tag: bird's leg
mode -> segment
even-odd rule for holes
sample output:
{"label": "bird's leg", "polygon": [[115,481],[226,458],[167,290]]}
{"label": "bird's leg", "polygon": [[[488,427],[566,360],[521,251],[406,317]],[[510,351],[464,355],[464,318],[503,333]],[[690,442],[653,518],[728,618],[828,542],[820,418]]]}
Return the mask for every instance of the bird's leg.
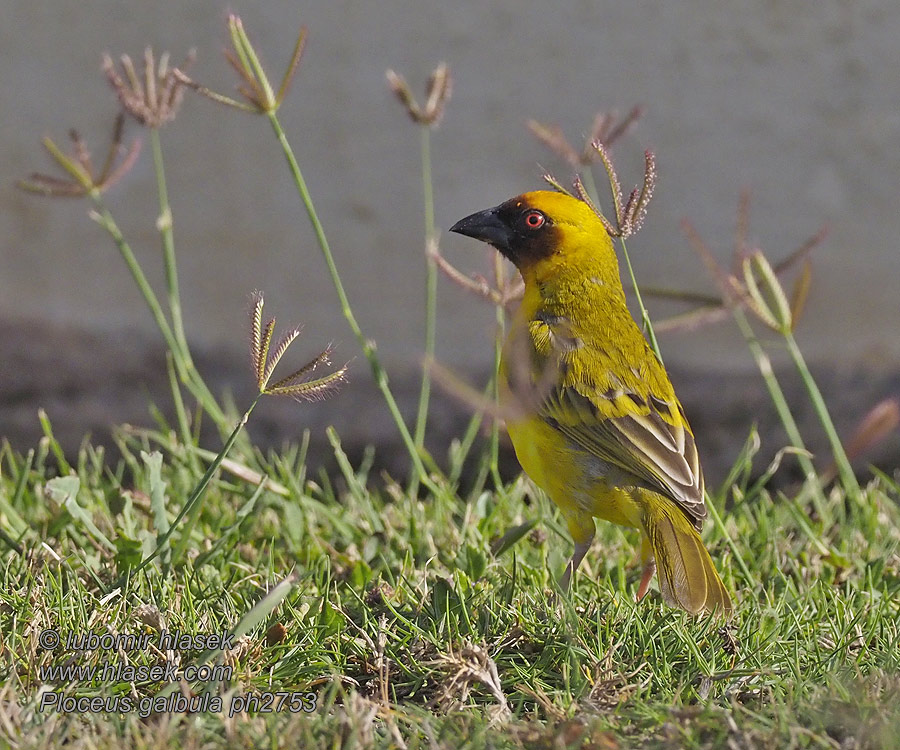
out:
{"label": "bird's leg", "polygon": [[576,542],[573,555],[566,568],[559,582],[560,588],[566,591],[570,584],[572,576],[589,550],[593,535],[585,541],[581,542]]}
{"label": "bird's leg", "polygon": [[642,577],[636,596],[636,601],[640,601],[646,594],[649,588],[649,585],[656,570],[655,558],[651,556],[646,561],[644,565]]}

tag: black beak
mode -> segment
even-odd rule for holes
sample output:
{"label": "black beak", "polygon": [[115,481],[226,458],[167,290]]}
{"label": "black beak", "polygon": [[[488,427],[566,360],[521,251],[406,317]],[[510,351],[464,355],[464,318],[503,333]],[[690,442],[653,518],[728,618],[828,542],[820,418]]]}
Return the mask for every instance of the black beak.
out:
{"label": "black beak", "polygon": [[473,214],[462,219],[450,227],[449,231],[457,233],[483,241],[493,246],[502,252],[509,251],[511,234],[510,229],[505,222],[500,219],[497,207]]}

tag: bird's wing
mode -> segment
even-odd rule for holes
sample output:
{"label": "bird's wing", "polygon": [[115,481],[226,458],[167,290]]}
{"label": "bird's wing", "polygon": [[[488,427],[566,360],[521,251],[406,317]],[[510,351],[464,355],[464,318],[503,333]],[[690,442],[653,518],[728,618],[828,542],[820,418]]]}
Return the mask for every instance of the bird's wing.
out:
{"label": "bird's wing", "polygon": [[554,346],[558,355],[557,376],[550,387],[543,389],[537,408],[538,416],[563,434],[576,445],[635,478],[635,483],[671,498],[699,528],[707,512],[703,500],[704,482],[695,442],[680,404],[669,387],[666,394],[655,394],[647,390],[647,381],[636,382],[630,387],[615,375],[603,373],[602,360],[582,341],[575,339],[564,330],[553,332],[557,342],[568,342],[564,347]]}

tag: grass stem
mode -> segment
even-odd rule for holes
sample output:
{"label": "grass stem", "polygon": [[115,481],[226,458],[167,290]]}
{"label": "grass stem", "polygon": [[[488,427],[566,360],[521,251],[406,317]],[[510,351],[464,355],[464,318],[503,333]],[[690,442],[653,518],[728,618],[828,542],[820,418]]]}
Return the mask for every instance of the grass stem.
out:
{"label": "grass stem", "polygon": [[165,341],[167,348],[172,354],[175,367],[180,379],[221,429],[226,420],[226,416],[205,383],[194,368],[185,362],[184,351],[167,319],[157,296],[153,290],[131,248],[98,192],[92,192],[91,197],[95,207],[94,219],[112,238],[141,293]]}
{"label": "grass stem", "polygon": [[[495,308],[496,331],[494,343],[493,380],[492,397],[499,408],[500,398],[500,365],[504,340],[506,335],[506,315],[503,303],[498,303]],[[493,418],[491,424],[489,448],[490,456],[490,471],[496,487],[501,487],[503,483],[500,475],[499,467],[500,426],[497,418]],[[494,253],[495,275],[495,282],[496,288],[506,290],[507,284],[504,262],[499,253]]]}
{"label": "grass stem", "polygon": [[416,444],[405,422],[388,384],[388,377],[376,353],[374,343],[365,337],[357,322],[345,291],[323,227],[317,213],[304,178],[286,135],[274,111],[268,111],[267,115],[287,161],[289,169],[311,223],[337,295],[342,312],[359,344],[371,368],[376,384],[383,396],[412,462],[413,469],[431,491],[438,492],[438,488],[429,477]]}
{"label": "grass stem", "polygon": [[734,307],[733,312],[734,318],[758,367],[773,403],[792,446],[798,449],[797,458],[809,486],[813,488],[813,499],[819,512],[826,501],[815,469],[784,393],[772,368],[770,359],[763,349],[742,309]]}
{"label": "grass stem", "polygon": [[167,291],[174,338],[181,349],[181,357],[186,368],[193,369],[193,364],[184,330],[179,288],[173,230],[173,217],[169,202],[162,150],[158,128],[150,128],[150,136],[160,209],[157,225],[161,238],[165,270]]}
{"label": "grass stem", "polygon": [[642,323],[651,347],[662,364],[663,362],[661,352],[649,314],[644,304],[642,297],[630,259],[624,238],[620,238],[620,244],[635,296],[641,315]]}
{"label": "grass stem", "polygon": [[[424,356],[427,362],[433,359],[435,347],[437,280],[437,267],[434,258],[427,251],[435,235],[433,186],[430,138],[431,128],[424,124],[420,127],[421,139],[421,160],[425,229],[426,269],[425,318]],[[417,450],[421,453],[424,449],[424,441],[430,400],[431,378],[428,368],[423,368],[422,378],[414,434],[414,442]],[[415,469],[412,474],[409,490],[410,495],[416,494],[420,477]]]}
{"label": "grass stem", "polygon": [[831,446],[835,462],[844,490],[848,496],[857,501],[860,499],[860,488],[831,417],[824,399],[810,371],[791,331],[786,331],[784,335],[788,349],[825,431]]}

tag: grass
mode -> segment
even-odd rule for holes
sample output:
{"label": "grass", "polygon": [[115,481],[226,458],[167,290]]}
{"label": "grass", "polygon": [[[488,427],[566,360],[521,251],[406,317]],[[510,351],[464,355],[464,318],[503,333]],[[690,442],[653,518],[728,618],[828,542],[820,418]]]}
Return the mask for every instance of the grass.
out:
{"label": "grass", "polygon": [[[0,592],[2,633],[0,727],[16,747],[37,747],[67,736],[70,747],[201,746],[223,733],[236,745],[370,747],[613,747],[638,745],[674,747],[867,747],[889,747],[900,726],[900,512],[900,487],[885,476],[872,481],[857,504],[832,490],[821,518],[791,497],[735,481],[712,499],[724,511],[724,529],[708,529],[707,542],[738,605],[732,622],[693,618],[664,606],[655,595],[635,605],[637,537],[604,523],[570,598],[560,597],[554,583],[570,551],[558,513],[522,479],[493,491],[461,496],[449,485],[422,501],[393,482],[376,491],[365,473],[347,468],[336,480],[306,477],[300,447],[259,459],[276,492],[222,473],[213,481],[181,560],[158,560],[115,588],[133,543],[144,556],[154,550],[159,532],[152,496],[161,491],[169,517],[198,480],[189,450],[164,431],[119,436],[124,459],[111,466],[101,452],[85,445],[73,470],[79,485],[73,499],[59,494],[48,438],[25,458],[3,448],[0,511],[23,554],[4,551]],[[159,663],[159,653],[43,650],[38,641],[40,631],[153,634],[158,626],[145,624],[147,607],[160,611],[165,628],[191,634],[231,631],[289,573],[296,577],[273,607],[232,651],[205,657],[233,667],[233,678],[219,687],[226,699],[255,690],[315,693],[316,711],[231,717],[220,714],[125,715],[39,712],[40,694],[155,696],[167,686],[159,682],[41,681],[40,667],[59,664]],[[538,525],[498,556],[491,552],[508,529],[533,521]],[[182,667],[199,662],[199,651],[178,650],[173,657]],[[823,554],[809,539],[812,532],[830,552]],[[747,562],[748,579],[734,555]]]}
{"label": "grass", "polygon": [[[787,428],[795,428],[781,460],[793,455],[804,465],[804,484],[778,492],[769,486],[779,467],[754,464],[759,442],[752,430],[726,481],[711,494],[706,542],[737,604],[733,619],[696,618],[664,606],[655,593],[636,605],[637,535],[603,523],[570,596],[555,586],[572,548],[558,512],[524,477],[505,483],[497,472],[497,427],[481,449],[473,447],[482,416],[437,461],[423,449],[431,384],[426,370],[413,431],[397,409],[375,348],[357,324],[322,226],[277,112],[301,58],[303,31],[276,94],[239,19],[231,17],[231,63],[241,78],[241,102],[211,92],[176,69],[148,64],[157,84],[144,86],[123,58],[124,79],[104,64],[125,110],[150,128],[162,219],[159,225],[167,294],[157,297],[101,196],[137,159],[136,145],[122,153],[120,121],[103,171],[96,173],[77,133],[68,157],[48,138],[44,146],[69,178],[34,175],[25,187],[47,195],[84,195],[129,267],[169,348],[175,425],[117,431],[117,458],[86,443],[75,458],[63,455],[43,414],[44,439],[24,456],[0,443],[0,741],[15,747],[321,747],[346,748],[893,747],[900,728],[900,492],[897,478],[878,473],[860,488],[792,333],[802,302],[789,303],[774,270],[762,255],[738,256],[744,279],[713,269]],[[259,395],[241,417],[222,408],[194,368],[181,319],[173,225],[156,127],[174,117],[183,86],[268,119],[312,224],[346,319],[367,359],[410,456],[409,483],[369,477],[370,455],[360,467],[349,464],[336,433],[328,432],[341,471],[329,477],[305,463],[306,441],[263,456],[241,430],[262,396],[288,395],[307,400],[328,394],[339,385],[344,369],[312,379],[329,352],[271,384],[273,369],[299,331],[291,329],[271,348],[275,322],[263,325],[261,296],[255,298],[251,339]],[[425,350],[432,351],[437,269],[495,302],[499,343],[512,290],[498,261],[495,287],[448,267],[434,240],[429,138],[450,95],[449,69],[438,66],[421,109],[401,76],[389,74],[390,85],[422,132],[422,171],[427,253]],[[817,474],[746,311],[785,340],[833,447],[838,485]],[[546,127],[543,139],[586,167],[599,156],[613,186],[618,237],[636,231],[652,191],[653,159],[648,153],[644,187],[625,204],[605,144],[576,152]],[[142,648],[73,650],[65,640],[85,634],[146,636]],[[213,419],[225,444],[218,454],[199,448],[193,405]],[[160,632],[228,635],[228,644],[160,643]],[[107,664],[116,669],[175,665],[178,676],[101,674]],[[636,117],[597,119],[594,133],[623,133]],[[63,643],[43,641],[52,630]]]}

